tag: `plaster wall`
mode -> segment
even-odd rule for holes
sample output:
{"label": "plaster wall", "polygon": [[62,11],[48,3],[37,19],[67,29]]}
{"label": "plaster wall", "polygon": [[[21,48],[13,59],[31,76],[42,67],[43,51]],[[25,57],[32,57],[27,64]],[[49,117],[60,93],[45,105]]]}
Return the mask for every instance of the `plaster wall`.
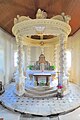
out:
{"label": "plaster wall", "polygon": [[14,68],[13,62],[14,64],[13,60],[14,62],[14,56],[13,52],[14,54],[14,49],[15,41],[13,37],[0,28],[0,81],[4,82],[2,83],[4,84],[8,84],[10,81],[11,80]]}
{"label": "plaster wall", "polygon": [[68,38],[68,48],[71,52],[71,63],[70,76],[70,81],[74,82],[75,83],[80,84],[80,30],[72,36]]}

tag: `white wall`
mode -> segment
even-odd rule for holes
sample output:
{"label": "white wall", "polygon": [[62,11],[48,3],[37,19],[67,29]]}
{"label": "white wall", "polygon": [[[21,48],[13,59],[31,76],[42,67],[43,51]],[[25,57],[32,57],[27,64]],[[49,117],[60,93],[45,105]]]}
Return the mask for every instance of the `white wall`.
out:
{"label": "white wall", "polygon": [[14,62],[14,55],[13,57],[14,53],[13,55],[14,51],[14,47],[15,43],[14,37],[13,37],[0,28],[0,53],[2,54],[2,58],[0,58],[0,65],[1,63],[0,71],[1,75],[0,73],[1,77],[0,75],[0,81],[4,82],[2,83],[4,84],[8,84],[10,81],[11,80],[14,68],[13,66]]}
{"label": "white wall", "polygon": [[51,47],[45,47],[45,49],[44,51],[46,62],[47,60],[50,64],[51,65],[55,64],[53,63],[54,61],[54,46],[49,46]]}
{"label": "white wall", "polygon": [[70,76],[70,80],[75,83],[80,84],[80,30],[72,36],[68,38],[68,49],[72,50],[71,51],[71,67]]}

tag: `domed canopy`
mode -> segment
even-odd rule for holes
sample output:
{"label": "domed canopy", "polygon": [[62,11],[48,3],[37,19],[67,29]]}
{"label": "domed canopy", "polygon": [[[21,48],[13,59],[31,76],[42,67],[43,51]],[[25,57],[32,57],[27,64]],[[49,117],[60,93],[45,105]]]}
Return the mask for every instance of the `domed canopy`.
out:
{"label": "domed canopy", "polygon": [[53,41],[58,40],[58,36],[61,34],[65,34],[63,35],[68,36],[70,34],[71,30],[71,28],[69,24],[70,18],[71,20],[70,16],[66,15],[64,14],[66,13],[61,13],[61,15],[58,15],[53,17],[49,19],[45,18],[47,17],[47,13],[43,14],[45,13],[39,9],[37,12],[36,17],[36,19],[31,19],[28,15],[27,17],[25,16],[21,16],[17,15],[17,18],[14,18],[14,25],[12,29],[13,34],[17,37],[17,36],[21,36],[24,45],[39,46],[46,46],[53,45]]}

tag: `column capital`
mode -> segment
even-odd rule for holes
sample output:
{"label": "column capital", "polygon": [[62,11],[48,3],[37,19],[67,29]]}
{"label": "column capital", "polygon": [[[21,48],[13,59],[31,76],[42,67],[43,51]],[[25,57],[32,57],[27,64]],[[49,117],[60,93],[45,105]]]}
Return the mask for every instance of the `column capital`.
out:
{"label": "column capital", "polygon": [[22,39],[23,36],[20,34],[19,33],[16,37],[16,41],[19,42],[19,41],[23,41],[23,37]]}
{"label": "column capital", "polygon": [[60,41],[61,40],[67,41],[68,36],[64,34],[60,34],[59,37]]}

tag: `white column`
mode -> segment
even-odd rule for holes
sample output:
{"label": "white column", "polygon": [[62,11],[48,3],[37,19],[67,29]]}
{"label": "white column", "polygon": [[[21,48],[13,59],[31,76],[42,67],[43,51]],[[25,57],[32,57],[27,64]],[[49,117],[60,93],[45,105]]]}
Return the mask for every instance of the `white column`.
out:
{"label": "white column", "polygon": [[56,71],[59,71],[59,57],[60,53],[59,55],[60,49],[60,44],[57,44],[56,47]]}
{"label": "white column", "polygon": [[19,96],[23,95],[25,92],[25,78],[23,74],[23,45],[21,36],[19,36],[21,35],[17,36],[16,40],[17,39],[18,55],[18,79],[16,81],[16,94]]}
{"label": "white column", "polygon": [[31,64],[31,47],[29,46],[27,46],[27,66]]}
{"label": "white column", "polygon": [[24,69],[26,72],[27,66],[27,46],[24,46]]}
{"label": "white column", "polygon": [[64,41],[66,40],[66,36],[61,34],[59,37],[60,45],[60,59],[59,57],[60,63],[59,62],[60,67],[60,71],[58,72],[60,72],[59,77],[59,86],[63,86],[63,83],[65,75],[66,68],[65,65],[66,63],[65,62],[66,58],[65,60],[66,56],[65,58],[66,54],[65,54]]}
{"label": "white column", "polygon": [[56,52],[56,48],[57,50],[56,45],[54,45],[54,50],[53,59],[53,63],[56,67],[56,53],[57,51]]}
{"label": "white column", "polygon": [[64,63],[65,61],[65,67],[64,65],[65,69],[63,70],[65,70],[65,74],[66,76],[68,72],[67,67],[67,58],[65,57],[67,57],[66,53],[67,45],[67,41],[65,41],[64,44],[64,61],[65,59]]}
{"label": "white column", "polygon": [[69,75],[67,65],[67,57],[66,52],[67,46],[67,42],[66,38],[67,40],[67,36],[65,39],[66,41],[64,43],[64,79],[63,84],[67,89],[68,85]]}

